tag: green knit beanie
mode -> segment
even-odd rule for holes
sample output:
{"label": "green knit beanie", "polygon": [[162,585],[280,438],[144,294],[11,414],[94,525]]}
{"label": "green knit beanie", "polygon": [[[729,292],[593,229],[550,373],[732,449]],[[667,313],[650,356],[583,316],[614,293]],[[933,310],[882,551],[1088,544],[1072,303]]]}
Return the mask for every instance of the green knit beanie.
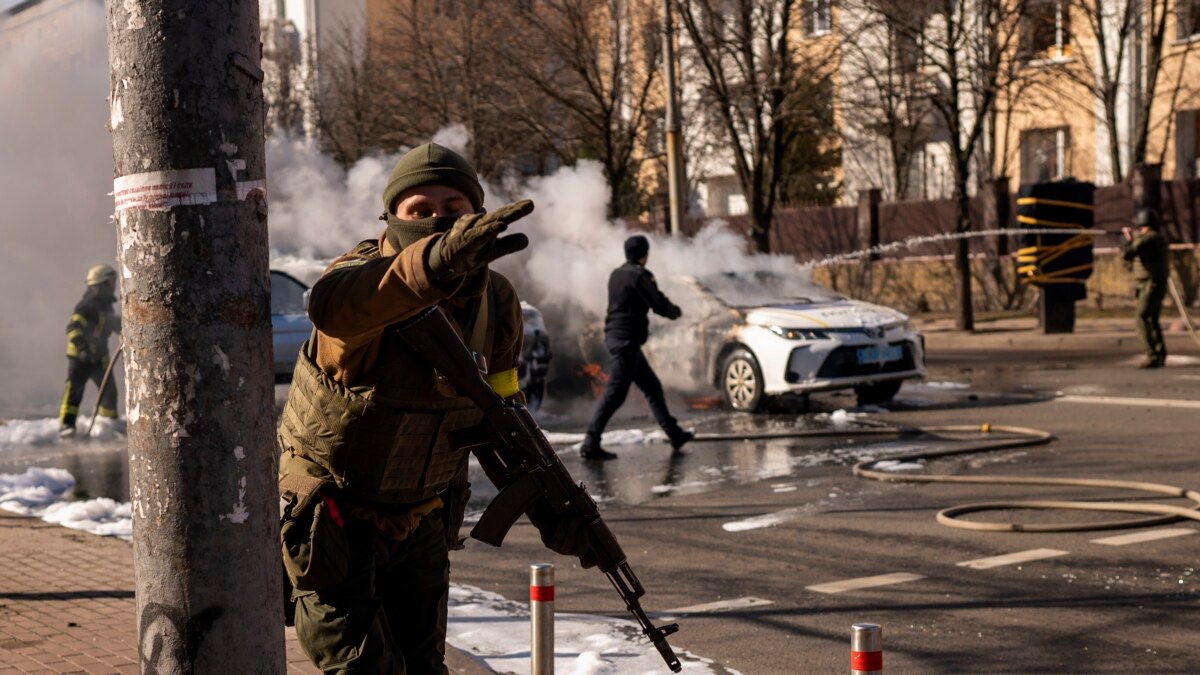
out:
{"label": "green knit beanie", "polygon": [[383,193],[383,203],[386,213],[391,214],[397,197],[406,190],[423,185],[436,184],[454,188],[462,192],[471,202],[476,212],[481,211],[484,199],[483,189],[474,170],[464,157],[445,147],[434,143],[429,143],[412,149],[400,158],[389,176],[387,185]]}

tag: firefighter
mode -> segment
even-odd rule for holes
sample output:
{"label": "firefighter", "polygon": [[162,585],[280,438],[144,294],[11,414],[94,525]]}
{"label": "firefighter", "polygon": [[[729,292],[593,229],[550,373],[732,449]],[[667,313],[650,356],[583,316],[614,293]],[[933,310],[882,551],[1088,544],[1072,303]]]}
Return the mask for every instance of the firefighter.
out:
{"label": "firefighter", "polygon": [[[469,495],[467,453],[451,445],[448,434],[482,423],[482,413],[438,376],[390,327],[436,304],[444,312],[471,350],[482,356],[487,381],[499,395],[521,401],[517,373],[523,338],[522,313],[516,292],[508,280],[489,268],[489,263],[527,247],[525,234],[501,235],[510,224],[531,213],[534,204],[525,200],[485,213],[483,189],[472,166],[455,151],[429,143],[407,153],[396,163],[383,194],[385,232],[336,259],[310,291],[309,312],[316,331],[300,352],[279,428],[283,560],[291,585],[295,628],[305,654],[326,673],[444,673],[450,550],[463,548],[459,533]],[[549,548],[576,557],[588,552],[587,535],[578,522],[542,517],[535,522]]]}
{"label": "firefighter", "polygon": [[681,428],[668,409],[662,385],[641,350],[648,337],[648,313],[652,311],[670,320],[678,319],[683,312],[658,289],[654,276],[645,266],[648,259],[649,240],[641,235],[628,237],[624,244],[626,263],[614,270],[610,276],[604,334],[606,347],[611,355],[609,378],[601,401],[596,410],[581,447],[581,456],[586,460],[613,460],[618,456],[600,446],[602,434],[610,419],[624,402],[631,385],[636,384],[645,396],[658,423],[667,434],[673,452],[678,453],[684,444],[693,438],[694,434]]}
{"label": "firefighter", "polygon": [[[108,265],[98,265],[89,269],[86,276],[86,288],[82,298],[76,305],[66,329],[67,341],[68,374],[60,410],[60,437],[69,438],[76,434],[76,421],[86,384],[90,379],[99,386],[110,360],[108,348],[109,337],[121,330],[120,317],[113,313],[113,306],[116,301],[116,271]],[[115,384],[110,383],[99,395],[98,415],[113,420],[117,418],[117,394]]]}
{"label": "firefighter", "polygon": [[1160,231],[1158,215],[1153,209],[1144,208],[1135,213],[1134,225],[1138,228],[1135,234],[1129,227],[1121,228],[1125,238],[1124,259],[1134,275],[1137,304],[1136,326],[1138,334],[1145,348],[1145,358],[1137,364],[1139,368],[1158,368],[1166,365],[1167,351],[1159,318],[1167,288],[1169,268],[1169,243]]}

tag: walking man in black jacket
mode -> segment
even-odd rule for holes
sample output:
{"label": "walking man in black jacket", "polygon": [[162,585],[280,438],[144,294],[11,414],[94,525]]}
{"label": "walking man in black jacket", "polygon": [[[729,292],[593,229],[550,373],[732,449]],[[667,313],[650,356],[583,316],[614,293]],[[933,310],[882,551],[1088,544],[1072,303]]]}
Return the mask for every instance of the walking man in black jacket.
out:
{"label": "walking man in black jacket", "polygon": [[645,236],[635,235],[625,240],[624,247],[627,262],[611,273],[608,289],[608,306],[605,321],[605,344],[611,355],[609,378],[602,400],[594,415],[581,448],[582,458],[589,460],[615,459],[617,455],[601,448],[601,436],[610,419],[624,402],[631,384],[636,384],[645,396],[658,423],[667,434],[674,452],[695,436],[690,432],[683,430],[669,412],[661,383],[642,353],[641,347],[648,337],[648,314],[650,310],[673,321],[683,314],[658,288],[652,273],[645,268],[650,244]]}

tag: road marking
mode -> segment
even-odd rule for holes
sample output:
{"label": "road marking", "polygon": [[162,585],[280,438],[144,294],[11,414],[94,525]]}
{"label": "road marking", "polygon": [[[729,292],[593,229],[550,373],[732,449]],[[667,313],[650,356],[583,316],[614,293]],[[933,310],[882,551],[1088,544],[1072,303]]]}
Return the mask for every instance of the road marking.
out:
{"label": "road marking", "polygon": [[1121,546],[1138,543],[1176,537],[1196,534],[1198,530],[1186,528],[1166,528],[1164,529],[1157,529],[1091,540],[1091,543],[1113,546]]}
{"label": "road marking", "polygon": [[717,612],[773,604],[774,601],[748,596],[745,597],[696,605],[668,610],[662,613],[672,615]]}
{"label": "road marking", "polygon": [[1027,562],[1070,554],[1066,550],[1044,549],[1034,549],[996,556],[961,562],[956,565],[975,569],[987,569],[995,567]]}
{"label": "road marking", "polygon": [[907,573],[893,573],[888,574],[838,581],[805,587],[811,591],[829,594],[833,594],[862,589],[903,583],[926,578],[922,575]]}
{"label": "road marking", "polygon": [[1189,409],[1200,409],[1200,401],[1184,399],[1167,399],[1132,397],[1089,396],[1081,395],[1059,395],[1054,400],[1062,402],[1096,404],[1170,408]]}

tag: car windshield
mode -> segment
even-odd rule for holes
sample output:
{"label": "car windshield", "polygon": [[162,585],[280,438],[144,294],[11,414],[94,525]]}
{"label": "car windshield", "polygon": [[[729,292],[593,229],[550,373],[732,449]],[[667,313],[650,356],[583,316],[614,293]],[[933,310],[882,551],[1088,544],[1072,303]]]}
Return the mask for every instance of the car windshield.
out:
{"label": "car windshield", "polygon": [[272,314],[304,314],[306,310],[304,295],[308,287],[286,273],[272,270],[270,274],[271,284],[271,308]]}
{"label": "car windshield", "polygon": [[799,275],[786,275],[768,271],[718,273],[698,278],[697,282],[724,303],[732,307],[741,308],[821,302],[843,299],[840,295]]}

